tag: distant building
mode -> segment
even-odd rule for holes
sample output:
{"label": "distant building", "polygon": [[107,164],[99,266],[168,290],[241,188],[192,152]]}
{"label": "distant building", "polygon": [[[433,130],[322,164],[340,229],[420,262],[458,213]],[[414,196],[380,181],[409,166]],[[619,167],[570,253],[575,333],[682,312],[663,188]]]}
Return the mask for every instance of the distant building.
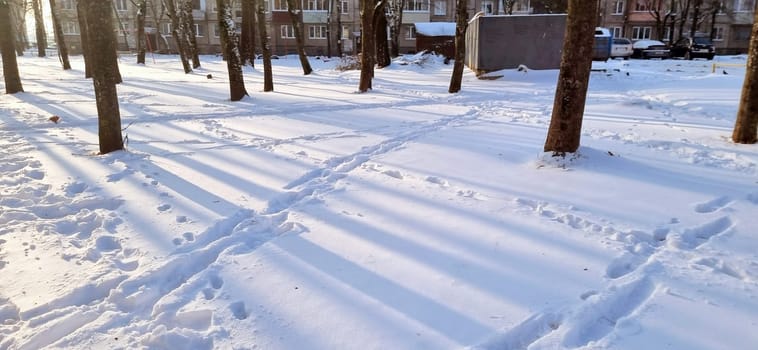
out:
{"label": "distant building", "polygon": [[[301,0],[303,7],[302,16],[306,50],[309,55],[337,55],[341,52],[351,54],[359,51],[360,25],[359,0]],[[635,40],[650,38],[666,41],[673,35],[676,39],[680,33],[689,31],[692,26],[690,15],[680,30],[679,17],[673,27],[668,20],[666,26],[661,26],[646,6],[649,0],[597,0],[599,5],[598,26],[609,28],[615,37],[625,37]],[[741,53],[747,51],[752,23],[753,0],[726,0],[719,2],[715,11],[711,11],[712,1],[703,1],[703,7],[707,14],[699,17],[697,31],[712,36],[719,53]],[[441,22],[455,22],[455,0],[406,0],[399,41],[401,52],[409,53],[418,51],[416,23]],[[505,0],[469,0],[468,14],[471,18],[478,13],[485,16],[498,15],[529,15],[563,9],[559,5],[566,2],[559,0],[516,0],[511,8],[507,8]],[[265,0],[268,34],[273,53],[278,55],[295,53],[294,34],[286,7],[286,0]],[[221,52],[215,0],[193,0],[193,13],[199,51],[208,54]],[[175,45],[171,36],[171,24],[162,7],[162,1],[148,0],[146,28],[149,50],[160,52],[175,52]],[[120,50],[131,50],[135,48],[136,9],[131,0],[113,0],[116,22]],[[73,53],[81,53],[80,33],[76,10],[76,0],[58,0],[56,4],[67,44]],[[238,26],[241,21],[240,1],[235,1],[234,16]]]}

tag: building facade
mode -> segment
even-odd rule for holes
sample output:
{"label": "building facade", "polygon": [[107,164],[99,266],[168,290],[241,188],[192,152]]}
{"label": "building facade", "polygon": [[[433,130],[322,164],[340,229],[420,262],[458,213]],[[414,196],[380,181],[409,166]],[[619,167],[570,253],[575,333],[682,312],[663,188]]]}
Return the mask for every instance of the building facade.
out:
{"label": "building facade", "polygon": [[[301,14],[306,50],[309,55],[327,55],[352,54],[359,51],[360,25],[360,0],[300,0],[302,5]],[[598,26],[609,28],[615,37],[626,37],[633,40],[646,39],[669,40],[691,32],[692,15],[683,21],[675,15],[680,11],[670,11],[666,6],[671,0],[598,0]],[[719,53],[733,54],[747,52],[753,17],[754,0],[726,0],[722,1],[703,1],[695,28],[698,33],[711,35]],[[408,53],[416,50],[415,22],[455,22],[455,0],[405,0],[399,39],[401,52]],[[550,9],[561,9],[557,0],[469,0],[468,16],[525,15],[544,13]],[[266,9],[267,32],[273,53],[279,55],[295,53],[295,39],[290,17],[286,9],[286,0],[265,0],[264,5]],[[221,52],[215,0],[191,0],[198,46],[201,53],[212,54]],[[175,52],[171,31],[171,23],[160,0],[148,0],[145,34],[150,52]],[[131,0],[112,0],[120,50],[129,51],[135,49],[136,7]],[[60,0],[56,4],[67,44],[73,53],[81,52],[80,30],[76,14],[76,0]],[[239,26],[241,20],[240,0],[232,0],[233,14]]]}

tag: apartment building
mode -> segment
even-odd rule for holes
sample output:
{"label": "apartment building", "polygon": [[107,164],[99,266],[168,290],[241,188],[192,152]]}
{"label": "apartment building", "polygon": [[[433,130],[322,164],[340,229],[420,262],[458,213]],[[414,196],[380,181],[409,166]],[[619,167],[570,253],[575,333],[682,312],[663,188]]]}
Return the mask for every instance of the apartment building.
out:
{"label": "apartment building", "polygon": [[[360,0],[301,0],[303,6],[302,17],[306,51],[310,55],[337,55],[341,53],[351,54],[359,51],[360,25]],[[678,18],[674,26],[669,19],[664,27],[649,9],[650,4],[670,2],[667,0],[598,0],[598,26],[608,27],[615,36],[633,39],[656,39],[667,41],[672,37],[677,38],[680,32],[689,32],[691,19],[680,26]],[[752,13],[755,0],[724,0],[719,3],[717,10],[700,17],[697,28],[698,32],[712,34],[719,53],[738,53],[747,51],[753,18]],[[399,41],[401,52],[414,52],[416,36],[414,23],[425,22],[455,22],[455,0],[406,0]],[[295,53],[294,33],[286,6],[286,0],[265,0],[269,40],[274,54],[281,55]],[[526,15],[544,13],[551,8],[550,4],[561,3],[555,0],[469,0],[469,18],[479,13],[486,16],[507,15]],[[215,0],[192,0],[198,47],[202,54],[220,53],[220,41]],[[149,50],[161,52],[175,52],[171,31],[171,22],[163,9],[161,1],[149,0],[146,22],[146,34]],[[120,51],[135,49],[136,8],[131,0],[113,0]],[[76,0],[58,0],[57,6],[67,43],[74,54],[81,51],[78,22],[76,15]],[[231,0],[236,23],[241,23],[240,0]],[[712,1],[702,1],[711,7]]]}

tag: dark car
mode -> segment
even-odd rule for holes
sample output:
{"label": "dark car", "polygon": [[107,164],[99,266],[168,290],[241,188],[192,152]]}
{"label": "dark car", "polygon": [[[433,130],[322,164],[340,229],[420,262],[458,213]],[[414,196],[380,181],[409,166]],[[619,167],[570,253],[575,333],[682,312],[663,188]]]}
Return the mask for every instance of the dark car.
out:
{"label": "dark car", "polygon": [[657,58],[665,59],[670,57],[670,51],[667,45],[660,41],[644,39],[634,42],[633,49],[632,58],[642,58],[644,59]]}
{"label": "dark car", "polygon": [[709,60],[713,59],[715,54],[715,50],[711,40],[707,37],[698,37],[690,38],[686,37],[675,42],[670,49],[672,57],[681,57],[688,60],[696,58],[705,58]]}

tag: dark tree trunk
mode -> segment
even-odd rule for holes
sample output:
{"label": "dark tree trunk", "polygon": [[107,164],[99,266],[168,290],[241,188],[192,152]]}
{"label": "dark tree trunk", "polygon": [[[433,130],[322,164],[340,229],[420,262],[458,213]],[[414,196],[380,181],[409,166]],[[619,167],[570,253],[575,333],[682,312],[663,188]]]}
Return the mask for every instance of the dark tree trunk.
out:
{"label": "dark tree trunk", "polygon": [[55,2],[55,0],[49,0],[50,4],[52,18],[54,30],[54,36],[57,44],[59,56],[64,70],[68,70],[72,68],[69,61],[68,50],[65,41],[61,24],[58,18]]}
{"label": "dark tree trunk", "polygon": [[255,53],[255,32],[256,34],[255,27],[256,24],[255,19],[255,4],[253,0],[241,0],[242,12],[242,16],[240,46],[240,56],[242,65],[248,65],[254,67]]}
{"label": "dark tree trunk", "polygon": [[398,57],[400,53],[399,48],[399,36],[401,31],[402,25],[403,7],[404,9],[405,0],[389,0],[388,6],[389,6],[391,16],[388,20],[390,25],[390,53],[391,57]]}
{"label": "dark tree trunk", "polygon": [[304,36],[302,23],[302,19],[299,14],[303,14],[298,4],[302,4],[298,1],[294,0],[287,0],[288,12],[291,20],[296,41],[297,50],[303,71],[304,76],[312,73],[312,69],[310,65],[305,51],[304,42]]}
{"label": "dark tree trunk", "polygon": [[737,117],[732,137],[732,139],[735,143],[748,144],[755,144],[758,140],[758,2],[756,2],[756,7],[754,11],[754,18],[750,40],[748,60]]}
{"label": "dark tree trunk", "polygon": [[35,23],[35,30],[37,43],[38,55],[40,57],[46,57],[46,51],[47,45],[45,28],[44,24],[42,8],[40,0],[33,0],[32,4],[33,8]]}
{"label": "dark tree trunk", "polygon": [[373,28],[374,14],[377,2],[377,0],[361,0],[361,22],[362,26],[361,35],[361,71],[359,85],[359,92],[366,92],[372,88],[372,80],[374,75],[375,53],[375,47],[374,40],[375,36]]}
{"label": "dark tree trunk", "polygon": [[199,56],[199,51],[198,51],[195,26],[193,14],[193,7],[192,0],[185,0],[183,5],[184,9],[183,13],[184,17],[184,33],[186,34],[188,55],[192,61],[192,67],[196,69],[201,67]]}
{"label": "dark tree trunk", "polygon": [[461,90],[463,71],[464,71],[465,51],[465,38],[468,22],[468,14],[467,10],[468,2],[467,0],[457,0],[456,7],[456,24],[455,47],[455,53],[453,69],[451,80],[449,88],[449,93],[456,93]]}
{"label": "dark tree trunk", "polygon": [[87,7],[84,2],[86,0],[77,1],[76,7],[78,20],[80,28],[80,34],[82,50],[85,66],[85,78],[92,78],[92,70],[90,62],[90,57],[91,55],[89,51],[90,48],[89,41],[87,17]]}
{"label": "dark tree trunk", "polygon": [[248,94],[245,87],[241,63],[238,52],[237,39],[231,9],[226,0],[217,0],[217,5],[218,17],[221,41],[225,44],[223,46],[227,64],[227,68],[229,76],[230,92],[230,97],[231,101],[238,101]]}
{"label": "dark tree trunk", "polygon": [[181,21],[175,5],[174,0],[165,0],[167,14],[171,21],[172,31],[172,36],[175,42],[185,74],[193,72],[186,54],[185,41],[185,37],[183,33],[182,21]]}
{"label": "dark tree trunk", "polygon": [[546,141],[544,147],[544,152],[552,152],[556,156],[564,156],[577,150],[580,144],[581,128],[591,68],[595,25],[597,10],[597,1],[569,0],[567,23],[559,74],[551,120]]}
{"label": "dark tree trunk", "polygon": [[93,83],[95,92],[98,116],[98,130],[100,150],[101,154],[123,149],[120,114],[117,95],[116,84],[120,78],[113,73],[117,71],[116,37],[113,31],[113,14],[110,2],[99,0],[79,0],[86,2],[87,14],[87,28],[90,47],[97,47],[97,51],[90,51],[90,62],[92,66]]}
{"label": "dark tree trunk", "polygon": [[690,7],[690,0],[682,0],[679,18],[679,40],[683,37],[685,32],[684,29],[685,24],[689,15]]}
{"label": "dark tree trunk", "polygon": [[0,54],[2,58],[3,66],[3,72],[6,94],[11,94],[19,92],[23,92],[23,89],[16,60],[15,33],[10,17],[10,8],[7,1],[0,1]]}
{"label": "dark tree trunk", "polygon": [[380,0],[379,4],[375,11],[373,24],[375,32],[376,62],[377,67],[382,68],[389,66],[391,63],[389,52],[389,46],[387,38],[387,18],[385,14],[385,11],[387,0]]}
{"label": "dark tree trunk", "polygon": [[147,7],[147,0],[138,0],[137,5],[137,16],[136,18],[137,26],[135,34],[135,40],[137,47],[137,64],[145,64],[146,48],[145,27]]}
{"label": "dark tree trunk", "polygon": [[699,26],[699,24],[701,12],[700,12],[702,4],[702,0],[693,0],[695,1],[693,9],[693,13],[690,31],[690,38],[694,38],[696,33]]}
{"label": "dark tree trunk", "polygon": [[272,55],[266,29],[264,0],[256,0],[256,11],[257,15],[256,20],[258,27],[259,40],[263,56],[264,72],[264,92],[269,92],[274,90],[271,56]]}

